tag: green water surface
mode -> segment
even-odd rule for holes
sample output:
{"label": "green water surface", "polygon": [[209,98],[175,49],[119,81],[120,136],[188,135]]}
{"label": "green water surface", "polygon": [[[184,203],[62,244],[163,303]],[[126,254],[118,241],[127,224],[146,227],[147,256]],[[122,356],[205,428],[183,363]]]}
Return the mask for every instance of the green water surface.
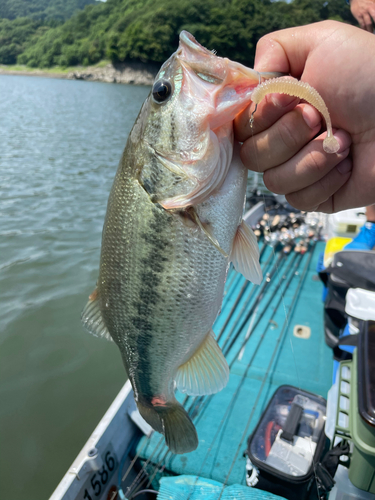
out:
{"label": "green water surface", "polygon": [[97,280],[101,233],[109,191],[128,134],[150,88],[144,87],[4,75],[0,79],[0,455],[0,498],[8,500],[41,500],[49,497],[125,381],[125,372],[116,346],[86,334],[80,323],[80,313]]}

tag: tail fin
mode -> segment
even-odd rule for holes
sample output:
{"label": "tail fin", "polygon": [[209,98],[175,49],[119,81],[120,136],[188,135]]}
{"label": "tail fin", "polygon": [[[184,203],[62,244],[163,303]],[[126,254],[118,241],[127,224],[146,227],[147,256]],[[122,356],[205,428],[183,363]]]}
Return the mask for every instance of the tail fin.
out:
{"label": "tail fin", "polygon": [[164,434],[167,445],[171,452],[177,454],[187,453],[195,450],[198,445],[198,437],[195,427],[188,414],[182,406],[176,401],[165,406],[149,406],[138,402],[137,405],[142,416],[156,431]]}

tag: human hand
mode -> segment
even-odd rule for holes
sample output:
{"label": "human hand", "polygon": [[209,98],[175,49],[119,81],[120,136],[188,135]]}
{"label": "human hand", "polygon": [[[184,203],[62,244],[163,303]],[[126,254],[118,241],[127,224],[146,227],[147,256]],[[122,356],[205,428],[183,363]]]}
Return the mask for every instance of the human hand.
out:
{"label": "human hand", "polygon": [[317,137],[321,124],[321,117],[315,109],[306,104],[298,104],[298,100],[275,94],[267,96],[260,104],[254,116],[253,131],[248,124],[253,106],[241,113],[235,120],[235,134],[237,139],[244,143],[241,149],[241,157],[245,165],[252,170],[264,172],[264,182],[267,188],[276,193],[283,194],[292,205],[303,210],[317,210],[329,213],[353,207],[375,204],[375,88],[373,83],[375,76],[375,36],[351,26],[332,21],[327,21],[307,26],[289,29],[267,35],[258,42],[255,64],[257,71],[280,71],[301,79],[316,88],[325,101],[330,111],[336,137],[341,146],[338,154],[328,154],[323,151],[322,144],[325,133]]}
{"label": "human hand", "polygon": [[360,25],[362,29],[366,30],[373,33],[373,19],[375,23],[375,0],[350,0],[350,9],[352,14],[356,19]]}

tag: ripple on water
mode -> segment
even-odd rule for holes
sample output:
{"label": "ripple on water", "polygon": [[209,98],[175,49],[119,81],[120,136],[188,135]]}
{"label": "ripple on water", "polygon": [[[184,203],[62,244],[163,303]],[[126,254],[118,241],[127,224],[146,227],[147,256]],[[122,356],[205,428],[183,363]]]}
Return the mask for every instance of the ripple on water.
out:
{"label": "ripple on water", "polygon": [[[109,190],[128,134],[149,89],[141,87],[4,75],[0,77],[0,263],[0,393],[2,403],[0,409],[0,429],[8,429],[2,439],[2,451],[8,462],[7,474],[1,480],[1,497],[10,500],[47,498],[51,493],[125,380],[125,375],[118,352],[112,344],[87,335],[80,325],[80,313],[95,284],[98,268],[101,233]],[[18,477],[22,469],[22,482]]]}

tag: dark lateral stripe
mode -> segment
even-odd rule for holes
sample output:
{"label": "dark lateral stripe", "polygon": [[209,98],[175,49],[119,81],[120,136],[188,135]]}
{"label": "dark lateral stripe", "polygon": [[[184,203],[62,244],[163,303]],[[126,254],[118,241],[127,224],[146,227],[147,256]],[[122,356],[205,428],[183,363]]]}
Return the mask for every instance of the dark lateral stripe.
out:
{"label": "dark lateral stripe", "polygon": [[175,125],[175,112],[174,107],[172,110],[170,122],[170,129],[171,147],[171,151],[175,151],[176,147]]}
{"label": "dark lateral stripe", "polygon": [[153,352],[149,347],[151,346],[154,333],[152,320],[156,306],[163,302],[163,298],[158,291],[158,287],[161,282],[162,275],[165,270],[168,260],[165,256],[171,243],[166,236],[168,228],[171,222],[171,218],[164,210],[155,208],[153,211],[153,217],[150,222],[148,231],[142,234],[141,237],[149,251],[147,257],[140,261],[139,278],[139,282],[142,283],[137,299],[133,301],[133,305],[138,314],[132,318],[132,322],[137,331],[136,344],[137,342],[137,351],[140,355],[137,368],[138,373],[140,373],[142,378],[142,393],[144,397],[152,396],[151,382],[153,375],[151,371],[151,359]]}

